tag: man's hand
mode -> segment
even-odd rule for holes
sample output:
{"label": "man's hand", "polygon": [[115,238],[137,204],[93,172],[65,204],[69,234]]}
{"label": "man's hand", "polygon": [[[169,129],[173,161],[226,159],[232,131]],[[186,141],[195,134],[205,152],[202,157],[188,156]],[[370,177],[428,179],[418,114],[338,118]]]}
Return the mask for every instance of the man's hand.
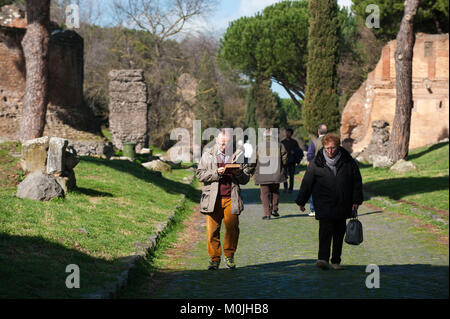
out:
{"label": "man's hand", "polygon": [[300,206],[300,209],[303,213],[305,210],[305,206]]}
{"label": "man's hand", "polygon": [[218,175],[223,175],[223,174],[225,171],[225,167],[219,167],[217,170]]}
{"label": "man's hand", "polygon": [[358,204],[353,204],[352,206],[352,210],[357,210],[359,206]]}

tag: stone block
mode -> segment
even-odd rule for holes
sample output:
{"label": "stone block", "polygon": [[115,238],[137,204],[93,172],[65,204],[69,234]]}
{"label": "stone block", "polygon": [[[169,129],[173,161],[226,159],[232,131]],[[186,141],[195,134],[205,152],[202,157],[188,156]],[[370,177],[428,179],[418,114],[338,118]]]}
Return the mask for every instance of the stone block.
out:
{"label": "stone block", "polygon": [[22,154],[20,162],[21,166],[23,170],[26,174],[35,172],[36,171],[40,171],[45,172],[46,168],[47,158],[47,151],[49,147],[49,137],[45,136],[43,137],[29,140],[25,141],[22,145]]}
{"label": "stone block", "polygon": [[415,170],[416,170],[416,167],[412,162],[403,160],[404,159],[401,159],[395,163],[390,169],[390,171],[403,173],[408,171]]}
{"label": "stone block", "polygon": [[54,177],[47,175],[40,171],[36,171],[29,175],[19,184],[16,196],[20,198],[27,199],[42,201],[47,201],[52,199],[56,197],[64,197],[64,190],[59,184]]}
{"label": "stone block", "polygon": [[386,156],[375,155],[371,155],[370,157],[369,155],[369,162],[371,162],[374,168],[378,167],[379,168],[385,168],[389,167],[393,164],[391,160]]}
{"label": "stone block", "polygon": [[164,172],[170,172],[171,170],[171,166],[168,164],[160,160],[155,160],[150,162],[144,163],[141,165],[148,169],[155,171]]}
{"label": "stone block", "polygon": [[48,151],[47,164],[47,174],[52,174],[58,176],[62,175],[65,168],[65,158],[66,148],[68,144],[68,140],[61,138],[55,137],[50,138]]}
{"label": "stone block", "polygon": [[119,149],[123,148],[122,142],[131,142],[136,143],[136,151],[148,146],[148,111],[149,109],[147,101],[148,93],[146,84],[144,80],[144,75],[143,70],[112,70],[109,74],[110,83],[109,86],[109,126],[112,137],[113,144]]}

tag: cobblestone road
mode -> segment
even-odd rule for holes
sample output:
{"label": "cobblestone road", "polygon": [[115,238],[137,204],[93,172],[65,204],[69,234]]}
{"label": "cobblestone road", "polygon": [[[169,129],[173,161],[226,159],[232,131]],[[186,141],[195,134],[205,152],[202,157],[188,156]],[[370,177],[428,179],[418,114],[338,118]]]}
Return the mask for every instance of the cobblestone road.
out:
{"label": "cobblestone road", "polygon": [[[342,258],[344,269],[339,271],[332,270],[324,271],[315,267],[318,247],[318,221],[306,214],[301,212],[294,203],[296,192],[291,194],[283,193],[280,200],[280,218],[265,221],[261,219],[263,213],[259,198],[259,189],[251,182],[243,190],[245,209],[240,218],[241,235],[235,259],[238,268],[234,270],[225,269],[224,262],[218,271],[206,271],[208,257],[204,237],[185,258],[185,269],[181,271],[162,289],[152,296],[156,298],[269,298],[273,299],[284,298],[449,298],[449,259],[448,246],[438,243],[430,232],[416,228],[412,220],[405,218],[400,218],[393,213],[375,210],[362,206],[359,211],[359,218],[364,228],[364,242],[359,246],[351,246],[344,243]],[[369,263],[379,265],[380,275],[380,289],[370,289],[366,288],[366,267]]]}

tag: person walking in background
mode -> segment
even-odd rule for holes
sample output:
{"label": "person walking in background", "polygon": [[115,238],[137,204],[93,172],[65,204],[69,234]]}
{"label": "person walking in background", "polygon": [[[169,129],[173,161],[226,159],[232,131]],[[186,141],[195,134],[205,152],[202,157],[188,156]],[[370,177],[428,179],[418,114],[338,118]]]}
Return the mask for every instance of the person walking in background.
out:
{"label": "person walking in background", "polygon": [[231,136],[224,130],[219,133],[216,139],[216,145],[204,152],[198,166],[196,173],[197,179],[204,184],[200,202],[200,212],[206,215],[207,248],[210,259],[208,270],[217,270],[219,267],[222,253],[220,239],[220,229],[223,220],[226,229],[223,248],[225,257],[226,266],[232,269],[236,267],[234,260],[234,255],[237,248],[239,236],[239,214],[243,211],[244,207],[240,192],[239,184],[243,185],[249,182],[250,176],[242,166],[239,169],[225,170],[225,164],[236,162],[236,154],[230,154],[229,150]]}
{"label": "person walking in background", "polygon": [[330,252],[331,241],[332,245],[331,267],[334,269],[341,269],[341,257],[343,241],[346,230],[346,219],[353,217],[353,211],[357,210],[363,201],[362,180],[358,165],[348,152],[344,148],[340,146],[340,138],[335,134],[328,134],[323,137],[322,142],[323,146],[317,153],[313,161],[308,166],[297,197],[296,202],[299,206],[301,211],[305,211],[305,205],[312,193],[314,199],[316,212],[315,219],[319,221],[319,246],[318,259],[316,265],[320,268],[325,269],[329,269]]}
{"label": "person walking in background", "polygon": [[266,130],[264,134],[264,141],[258,144],[256,157],[255,180],[255,185],[260,185],[260,197],[263,205],[264,213],[263,220],[270,220],[271,216],[278,217],[280,216],[278,212],[279,191],[280,183],[286,182],[286,177],[284,173],[284,167],[287,162],[287,153],[283,145],[276,138],[271,135],[270,130]]}
{"label": "person walking in background", "polygon": [[[281,141],[285,148],[288,156],[287,163],[285,168],[285,172],[287,179],[284,183],[284,190],[292,193],[294,186],[294,178],[296,165],[300,163],[304,155],[296,140],[292,138],[293,131],[290,127],[286,131],[286,138]],[[289,180],[289,185],[287,184]]]}
{"label": "person walking in background", "polygon": [[[321,141],[323,137],[327,134],[327,125],[323,123],[319,125],[318,130],[318,136],[317,138],[313,137],[308,147],[307,154],[307,164],[308,166],[310,162],[312,162],[318,152],[322,147],[322,143]],[[315,216],[315,210],[312,195],[311,196],[308,202],[310,206],[310,211],[309,216]]]}
{"label": "person walking in background", "polygon": [[248,140],[248,136],[244,136],[244,145],[243,143],[244,151],[244,163],[247,164],[252,162],[251,159],[253,155],[253,149],[252,145]]}

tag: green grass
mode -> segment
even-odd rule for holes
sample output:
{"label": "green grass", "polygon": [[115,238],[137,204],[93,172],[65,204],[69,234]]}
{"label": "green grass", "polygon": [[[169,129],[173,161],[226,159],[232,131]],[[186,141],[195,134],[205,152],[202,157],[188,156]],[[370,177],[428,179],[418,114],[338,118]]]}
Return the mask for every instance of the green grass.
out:
{"label": "green grass", "polygon": [[112,143],[112,135],[108,129],[104,126],[101,127],[101,132],[103,135],[107,140],[107,141]]}
{"label": "green grass", "polygon": [[[177,205],[181,204],[180,212],[198,200],[199,194],[194,185],[186,184],[183,179],[193,174],[192,170],[174,169],[169,173],[155,174],[136,163],[125,161],[110,161],[102,159],[84,157],[75,169],[77,188],[63,199],[57,199],[47,202],[39,202],[15,198],[16,187],[1,187],[0,192],[0,275],[2,281],[0,288],[0,298],[64,298],[79,297],[86,293],[95,292],[114,280],[125,268],[123,261],[137,250],[137,244],[147,242],[150,234],[155,233],[157,225],[167,220],[168,215],[175,211]],[[65,267],[70,264],[76,264],[80,267],[81,289],[66,289],[65,284]]]}
{"label": "green grass", "polygon": [[410,153],[409,160],[417,166],[417,170],[404,173],[394,173],[387,169],[375,168],[365,165],[361,168],[364,183],[367,187],[385,195],[392,199],[398,199],[410,201],[420,205],[442,210],[449,210],[449,146],[448,142],[414,150]]}
{"label": "green grass", "polygon": [[[369,165],[361,164],[361,172],[365,189],[371,195],[367,197],[366,202],[385,209],[414,217],[426,224],[432,225],[443,235],[448,235],[449,186],[449,143],[447,142],[417,149],[410,152],[408,159],[416,165],[416,170],[403,173],[398,173],[392,172],[388,169],[374,168]],[[441,214],[437,211],[443,211]]]}
{"label": "green grass", "polygon": [[18,163],[18,158],[11,155],[14,154],[20,154],[21,150],[21,144],[13,142],[8,142],[0,144],[0,187],[4,188],[14,186],[16,180],[20,180],[23,179],[23,174],[20,169]]}
{"label": "green grass", "polygon": [[[365,203],[371,204],[390,211],[414,217],[424,224],[433,226],[439,235],[448,236],[449,184],[449,143],[445,142],[412,150],[409,155],[408,160],[414,163],[418,169],[404,173],[391,172],[388,168],[374,168],[369,164],[360,163],[360,169],[363,180],[364,189],[366,194]],[[303,166],[299,170],[302,177],[306,168]]]}

